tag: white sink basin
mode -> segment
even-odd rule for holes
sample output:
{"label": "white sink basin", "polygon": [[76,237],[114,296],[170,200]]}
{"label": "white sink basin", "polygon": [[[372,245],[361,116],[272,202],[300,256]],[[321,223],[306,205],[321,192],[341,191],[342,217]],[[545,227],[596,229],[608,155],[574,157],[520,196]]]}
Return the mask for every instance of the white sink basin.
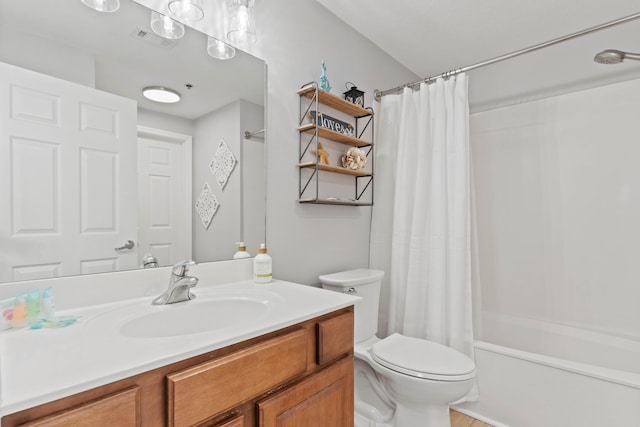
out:
{"label": "white sink basin", "polygon": [[239,298],[225,298],[223,299],[210,299],[202,301],[195,300],[158,307],[156,311],[128,321],[121,326],[120,333],[125,336],[136,338],[143,338],[166,337],[199,333],[234,327],[239,327],[253,322],[265,316],[268,311],[267,301]]}
{"label": "white sink basin", "polygon": [[226,289],[206,292],[198,292],[193,300],[168,305],[153,305],[147,300],[124,306],[104,313],[92,319],[91,323],[98,324],[121,336],[131,338],[168,338],[235,329],[239,331],[267,320],[284,301],[284,297],[272,292],[254,289]]}

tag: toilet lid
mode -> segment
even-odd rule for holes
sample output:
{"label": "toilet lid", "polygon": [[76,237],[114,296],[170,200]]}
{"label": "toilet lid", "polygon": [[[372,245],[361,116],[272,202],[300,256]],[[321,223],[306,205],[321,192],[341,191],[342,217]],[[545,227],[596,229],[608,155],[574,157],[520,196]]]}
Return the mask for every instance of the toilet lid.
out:
{"label": "toilet lid", "polygon": [[388,368],[404,374],[420,378],[433,379],[445,381],[459,381],[473,377],[475,373],[475,365],[472,359],[461,353],[449,347],[433,342],[422,339],[408,337],[395,333],[390,336],[378,342],[372,346],[372,356],[375,361]]}

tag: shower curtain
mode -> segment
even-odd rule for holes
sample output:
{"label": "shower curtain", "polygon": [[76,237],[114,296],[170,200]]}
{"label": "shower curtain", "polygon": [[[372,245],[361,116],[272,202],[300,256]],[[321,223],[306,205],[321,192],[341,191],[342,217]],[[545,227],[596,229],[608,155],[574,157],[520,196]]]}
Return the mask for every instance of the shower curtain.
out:
{"label": "shower curtain", "polygon": [[[468,80],[464,73],[445,80],[439,79],[428,85],[423,83],[418,92],[405,87],[403,94],[383,96],[380,107],[376,162],[376,194],[372,220],[370,266],[386,272],[381,301],[389,301],[387,309],[387,333],[399,332],[405,335],[431,340],[451,347],[473,358],[472,281],[476,280],[476,263],[471,253],[475,242],[472,231],[473,216],[471,163],[469,143],[469,113],[467,93]],[[476,387],[465,400],[477,400]]]}

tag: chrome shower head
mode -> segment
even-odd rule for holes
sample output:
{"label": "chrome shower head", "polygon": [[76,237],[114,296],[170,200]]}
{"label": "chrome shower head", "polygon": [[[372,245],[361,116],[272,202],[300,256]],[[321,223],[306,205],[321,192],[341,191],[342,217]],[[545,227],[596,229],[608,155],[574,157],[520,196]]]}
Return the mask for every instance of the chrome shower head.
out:
{"label": "chrome shower head", "polygon": [[601,64],[616,64],[621,62],[626,59],[640,60],[640,54],[625,52],[617,50],[612,49],[608,49],[598,53],[593,57],[594,61]]}

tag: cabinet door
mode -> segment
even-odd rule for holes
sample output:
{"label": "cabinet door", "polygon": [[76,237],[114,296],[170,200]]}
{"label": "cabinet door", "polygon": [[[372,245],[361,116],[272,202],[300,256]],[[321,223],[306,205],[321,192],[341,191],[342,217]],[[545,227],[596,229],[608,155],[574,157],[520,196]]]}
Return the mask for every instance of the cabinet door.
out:
{"label": "cabinet door", "polygon": [[258,403],[259,427],[296,427],[300,426],[311,427],[352,427],[354,422],[354,409],[353,358],[349,357],[336,363],[330,367],[295,385],[269,398]]}
{"label": "cabinet door", "polygon": [[131,427],[140,426],[139,409],[139,388],[136,387],[87,403],[63,412],[35,420],[21,425],[21,427],[63,427],[67,426],[80,427],[107,426]]}

